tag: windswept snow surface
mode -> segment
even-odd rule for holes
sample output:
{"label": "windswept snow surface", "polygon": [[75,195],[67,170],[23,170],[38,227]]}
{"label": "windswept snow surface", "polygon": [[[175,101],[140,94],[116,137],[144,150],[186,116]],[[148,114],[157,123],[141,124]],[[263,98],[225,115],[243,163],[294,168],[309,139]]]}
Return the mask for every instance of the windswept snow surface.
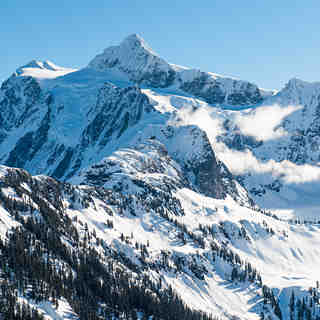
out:
{"label": "windswept snow surface", "polygon": [[[242,259],[251,263],[261,273],[263,283],[274,289],[280,299],[287,320],[288,314],[287,306],[292,289],[299,297],[307,294],[308,288],[314,286],[318,276],[318,270],[317,266],[320,261],[320,225],[294,225],[240,205],[229,197],[223,200],[209,198],[187,188],[181,188],[174,193],[181,203],[186,215],[174,217],[182,224],[195,233],[199,232],[199,225],[222,225],[225,231],[224,236],[218,234],[215,239],[220,243],[225,241],[228,248],[239,254]],[[198,247],[188,241],[183,245],[177,233],[167,221],[151,211],[147,212],[134,206],[137,217],[117,216],[113,217],[114,227],[109,233],[107,238],[102,229],[100,235],[117,250],[123,251],[135,261],[134,251],[116,239],[122,235],[149,242],[148,251],[153,256],[158,256],[163,249],[181,257],[185,256],[198,255],[199,265],[204,265],[208,271],[204,278],[206,282],[186,274],[166,273],[162,274],[163,280],[178,290],[184,300],[190,305],[197,309],[208,311],[227,319],[232,316],[237,316],[241,319],[257,319],[262,307],[262,301],[261,292],[253,285],[246,283],[230,283],[231,266],[219,259],[214,263],[200,258],[201,254],[210,256],[209,251]],[[130,181],[142,180],[155,186],[160,185],[164,176],[180,179],[176,172],[170,169],[172,165],[179,169],[177,165],[171,164],[167,166],[162,174],[145,172],[139,164],[151,163],[154,153],[148,153],[149,159],[140,151],[125,150],[117,152],[108,159],[112,162],[111,170],[103,172],[110,175],[104,186],[111,189],[119,181],[116,177],[129,177],[129,180],[121,179],[122,185],[127,185],[126,190],[131,194],[140,193],[139,187],[134,184],[130,185]],[[101,216],[96,224],[96,213],[88,210],[84,216],[77,216],[86,221],[91,228],[104,224]],[[243,227],[247,232],[248,238],[244,239],[238,236],[239,230]],[[89,172],[91,176],[94,170],[101,170],[103,162]],[[273,230],[271,235],[269,230]]]}
{"label": "windswept snow surface", "polygon": [[45,320],[80,320],[79,316],[75,314],[67,301],[63,298],[57,300],[57,305],[52,305],[54,304],[48,301],[43,301],[38,303],[34,301],[31,299],[27,299],[23,297],[19,297],[19,302],[28,304],[31,308],[37,309],[40,314],[42,314]]}
{"label": "windswept snow surface", "polygon": [[[228,248],[239,254],[242,259],[249,262],[261,273],[263,282],[272,288],[277,288],[277,296],[289,295],[283,301],[284,311],[293,287],[297,296],[306,294],[309,287],[314,286],[318,276],[318,265],[320,261],[320,226],[295,226],[279,221],[253,210],[240,206],[230,198],[219,200],[203,196],[187,188],[183,188],[177,191],[175,195],[182,203],[185,215],[180,217],[175,217],[179,222],[184,224],[195,233],[199,232],[198,225],[218,225],[222,223],[228,235],[228,239],[221,235],[217,236],[217,241],[228,241]],[[115,207],[111,208],[113,215],[107,215],[101,211],[106,203],[95,198],[95,208],[102,208],[97,211],[92,207],[86,209],[76,208],[67,210],[67,214],[74,220],[79,222],[75,224],[79,229],[80,235],[84,233],[83,226],[86,222],[90,231],[95,229],[97,236],[105,241],[107,245],[117,251],[121,251],[135,263],[140,265],[136,250],[133,245],[127,244],[120,240],[122,234],[127,238],[143,243],[148,243],[148,251],[150,255],[150,260],[159,256],[163,250],[182,257],[210,254],[210,248],[203,249],[188,241],[184,246],[179,239],[177,231],[173,225],[152,211],[148,212],[134,205],[136,216],[132,216],[126,212],[120,214]],[[231,266],[218,258],[214,264],[210,259],[204,260],[199,258],[199,263],[205,266],[208,271],[203,280],[194,277],[190,271],[186,273],[178,274],[168,271],[163,271],[159,274],[164,283],[172,285],[189,306],[217,315],[224,319],[228,319],[232,316],[237,316],[241,319],[259,319],[259,313],[262,309],[262,298],[260,289],[248,282],[242,283],[230,283]],[[237,234],[242,225],[246,228],[249,240],[238,238]],[[133,177],[139,173],[134,169],[129,167],[122,169]],[[110,230],[106,226],[108,220],[112,220],[114,227]],[[267,232],[265,226],[274,230],[274,236]],[[151,274],[158,280],[159,273]],[[158,180],[161,176],[154,175],[153,179]],[[164,175],[173,175],[168,171]],[[128,189],[132,194],[136,190]]]}

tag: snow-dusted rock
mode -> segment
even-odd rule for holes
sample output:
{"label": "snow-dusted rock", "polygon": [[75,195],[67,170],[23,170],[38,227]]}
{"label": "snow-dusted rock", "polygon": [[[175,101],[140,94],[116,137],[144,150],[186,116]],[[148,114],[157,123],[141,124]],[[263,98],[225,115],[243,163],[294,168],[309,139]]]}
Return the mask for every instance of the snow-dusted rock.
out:
{"label": "snow-dusted rock", "polygon": [[210,73],[202,72],[199,70],[183,70],[178,77],[178,81],[182,90],[195,96],[203,99],[210,104],[217,105],[234,105],[236,106],[258,104],[263,100],[262,96],[258,87],[250,82],[233,79]]}

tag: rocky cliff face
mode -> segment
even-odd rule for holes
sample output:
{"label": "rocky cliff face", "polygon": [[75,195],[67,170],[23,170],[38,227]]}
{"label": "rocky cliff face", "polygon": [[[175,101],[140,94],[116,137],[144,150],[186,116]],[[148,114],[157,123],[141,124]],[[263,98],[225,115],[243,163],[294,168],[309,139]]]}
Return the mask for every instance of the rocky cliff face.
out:
{"label": "rocky cliff face", "polygon": [[2,100],[0,97],[1,114],[0,115],[0,129],[1,133],[0,141],[3,147],[2,155],[2,159],[7,165],[19,167],[24,167],[27,161],[31,160],[46,141],[49,127],[50,117],[50,109],[51,97],[49,93],[44,94],[41,89],[37,81],[31,77],[18,77],[14,75],[3,83],[1,89]]}
{"label": "rocky cliff face", "polygon": [[181,72],[178,82],[180,83],[180,89],[197,97],[204,99],[207,103],[215,105],[227,105],[236,106],[258,104],[263,100],[260,90],[257,86],[249,82],[227,78],[208,73],[195,70],[189,70]]}
{"label": "rocky cliff face", "polygon": [[223,163],[217,159],[207,136],[207,134],[196,126],[183,126],[177,127],[171,126],[167,126],[160,131],[155,137],[161,141],[166,146],[171,157],[179,163],[190,180],[199,191],[207,196],[219,199],[225,199],[227,195],[232,197],[242,203],[250,206],[252,203],[246,192],[234,179],[231,173]]}
{"label": "rocky cliff face", "polygon": [[81,146],[85,148],[93,144],[97,143],[101,146],[105,146],[113,137],[119,138],[128,128],[137,124],[143,117],[151,112],[157,112],[150,103],[146,95],[143,94],[138,87],[120,88],[108,83],[101,88],[97,97],[96,105],[89,111],[89,115],[93,117],[93,119],[88,125],[84,131],[82,137]]}
{"label": "rocky cliff face", "polygon": [[[239,203],[251,207],[253,203],[245,190],[234,178],[226,166],[216,159],[206,135],[204,132],[195,127],[184,127],[177,129],[169,127],[164,130],[164,136],[158,135],[158,137],[154,136],[149,139],[130,148],[121,149],[98,163],[85,170],[82,174],[84,180],[82,183],[107,187],[125,193],[134,194],[144,185],[149,185],[149,188],[157,188],[167,190],[175,190],[186,187],[212,198],[224,199],[228,196],[232,198]],[[185,142],[182,146],[186,151],[185,158],[181,153],[177,153],[178,148],[172,148],[172,144],[178,146],[182,136]],[[188,150],[192,145],[197,149],[196,153],[188,154]],[[158,138],[166,145],[159,142]],[[132,186],[136,183],[136,187]]]}
{"label": "rocky cliff face", "polygon": [[39,112],[39,109],[37,105],[40,101],[41,95],[41,90],[39,85],[35,79],[31,77],[27,77],[21,78],[14,75],[4,82],[1,87],[1,116],[0,121],[1,129],[5,130],[9,130],[15,127],[18,127],[22,125],[22,123],[35,113]]}
{"label": "rocky cliff face", "polygon": [[136,87],[119,88],[109,83],[97,89],[97,95],[94,103],[88,111],[75,115],[82,124],[75,128],[73,138],[64,139],[64,133],[68,128],[62,128],[60,123],[69,117],[65,105],[55,98],[55,94],[41,87],[37,79],[27,76],[13,76],[3,84],[1,90],[1,141],[0,153],[4,164],[9,166],[27,168],[36,173],[45,172],[58,178],[73,175],[80,166],[84,157],[83,152],[96,146],[100,149],[113,139],[117,139],[130,127],[134,126],[145,116],[154,111],[146,96]]}

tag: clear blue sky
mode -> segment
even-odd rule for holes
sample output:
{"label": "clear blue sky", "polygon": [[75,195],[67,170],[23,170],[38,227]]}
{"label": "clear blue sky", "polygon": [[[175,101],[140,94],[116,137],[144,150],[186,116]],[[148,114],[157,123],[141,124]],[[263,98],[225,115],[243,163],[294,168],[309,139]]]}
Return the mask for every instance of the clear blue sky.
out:
{"label": "clear blue sky", "polygon": [[280,89],[292,76],[311,81],[320,81],[320,17],[320,1],[268,0],[221,1],[209,0],[160,1],[144,0],[56,0],[52,1],[36,0],[0,0],[0,19],[1,23],[0,34],[0,81],[5,79],[18,67],[33,59],[50,60],[59,65],[70,67],[83,67],[98,53],[106,47],[119,43],[126,36],[133,33],[139,33],[160,56],[173,63],[198,68],[204,71],[210,71],[252,81],[262,87]]}

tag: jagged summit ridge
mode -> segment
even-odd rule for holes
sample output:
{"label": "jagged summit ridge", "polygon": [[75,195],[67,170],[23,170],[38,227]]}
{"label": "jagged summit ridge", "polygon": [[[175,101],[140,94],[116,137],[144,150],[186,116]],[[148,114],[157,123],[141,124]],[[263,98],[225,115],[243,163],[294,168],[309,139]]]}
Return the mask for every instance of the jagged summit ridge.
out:
{"label": "jagged summit ridge", "polygon": [[188,68],[180,67],[176,65],[170,64],[153,51],[150,47],[140,36],[133,34],[124,39],[118,46],[113,46],[105,49],[103,53],[98,55],[89,63],[88,67],[95,70],[101,71],[116,70],[126,75],[128,80],[144,86],[150,86],[156,88],[164,88],[171,87],[203,99],[210,104],[218,104],[237,105],[256,104],[262,101],[262,93],[256,85],[246,81],[237,80],[232,78]]}

